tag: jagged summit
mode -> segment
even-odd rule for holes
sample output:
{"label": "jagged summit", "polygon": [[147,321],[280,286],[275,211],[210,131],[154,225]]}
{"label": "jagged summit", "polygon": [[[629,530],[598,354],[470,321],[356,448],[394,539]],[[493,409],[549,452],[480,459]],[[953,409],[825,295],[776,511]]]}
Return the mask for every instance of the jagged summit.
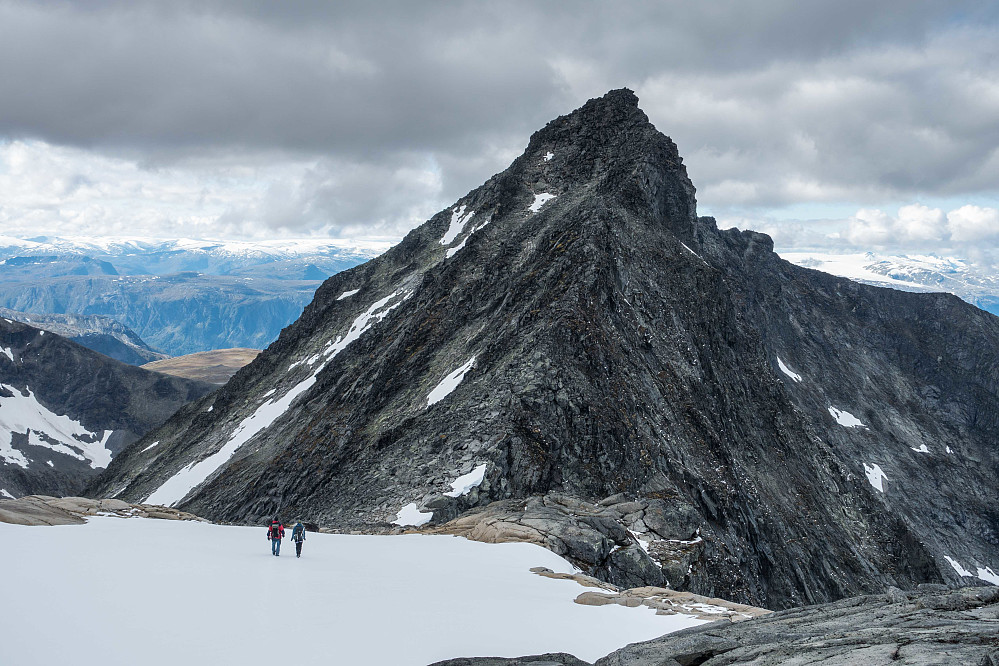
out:
{"label": "jagged summit", "polygon": [[695,189],[688,177],[677,148],[670,138],[657,130],[638,106],[638,97],[629,89],[618,89],[589,101],[577,110],[553,120],[532,136],[525,152],[508,171],[524,179],[534,191],[546,191],[551,188],[567,190],[576,185],[586,184],[605,193],[612,193],[641,214],[649,207],[656,221],[670,225],[672,231],[687,239],[691,238],[696,220]]}
{"label": "jagged summit", "polygon": [[552,120],[543,128],[532,135],[525,154],[530,154],[537,150],[547,146],[572,143],[582,139],[591,150],[597,146],[620,148],[622,136],[629,133],[647,133],[655,130],[647,116],[638,106],[638,98],[633,91],[625,88],[611,91],[599,98],[592,99],[578,109]]}
{"label": "jagged summit", "polygon": [[458,531],[487,538],[532,534],[594,573],[625,584],[653,583],[777,607],[926,582],[965,581],[950,559],[978,578],[995,575],[999,520],[993,506],[999,472],[993,432],[999,425],[999,378],[979,369],[999,367],[999,320],[951,297],[897,293],[852,283],[781,262],[762,233],[717,230],[711,219],[697,218],[694,191],[673,143],[649,124],[629,91],[616,91],[548,124],[513,164],[424,223],[385,255],[326,280],[301,318],[227,385],[117,457],[90,493],[171,504],[214,519],[248,523],[291,512],[327,526],[354,529],[462,518]]}

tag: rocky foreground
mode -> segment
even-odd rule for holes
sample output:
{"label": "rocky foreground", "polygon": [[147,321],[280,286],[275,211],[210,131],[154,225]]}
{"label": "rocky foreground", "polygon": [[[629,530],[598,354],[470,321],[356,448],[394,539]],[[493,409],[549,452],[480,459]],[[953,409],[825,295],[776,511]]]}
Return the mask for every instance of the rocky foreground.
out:
{"label": "rocky foreground", "polygon": [[104,516],[135,517],[174,520],[204,520],[194,515],[168,507],[140,504],[134,504],[114,499],[104,499],[98,500],[79,497],[67,497],[59,498],[41,495],[33,495],[16,499],[0,500],[0,522],[18,525],[41,526],[84,524],[87,516]]}
{"label": "rocky foreground", "polygon": [[[740,664],[775,666],[806,666],[812,664],[863,665],[954,665],[999,666],[999,587],[970,587],[952,591],[940,585],[922,585],[919,590],[906,592],[892,587],[886,594],[856,597],[822,605],[785,610],[743,622],[720,621],[670,634],[655,640],[629,645],[597,661],[595,666],[730,666]],[[466,658],[437,662],[435,666],[590,666],[568,654],[547,654],[510,659],[490,658]]]}

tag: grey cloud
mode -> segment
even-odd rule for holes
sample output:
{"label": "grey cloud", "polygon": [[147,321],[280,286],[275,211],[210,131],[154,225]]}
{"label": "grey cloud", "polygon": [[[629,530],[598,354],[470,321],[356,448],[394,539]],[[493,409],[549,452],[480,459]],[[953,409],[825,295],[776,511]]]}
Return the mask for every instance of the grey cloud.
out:
{"label": "grey cloud", "polygon": [[[811,200],[874,202],[884,197],[993,192],[998,143],[999,5],[986,1],[802,1],[634,2],[268,2],[93,0],[86,2],[0,2],[0,137],[26,137],[128,157],[145,165],[278,160],[319,164],[298,183],[276,182],[262,204],[230,210],[225,223],[297,230],[405,229],[414,215],[452,200],[507,164],[542,123],[615,86],[634,87],[653,121],[677,141],[701,196],[714,209],[749,210]],[[440,180],[429,184],[412,166],[433,160]]]}

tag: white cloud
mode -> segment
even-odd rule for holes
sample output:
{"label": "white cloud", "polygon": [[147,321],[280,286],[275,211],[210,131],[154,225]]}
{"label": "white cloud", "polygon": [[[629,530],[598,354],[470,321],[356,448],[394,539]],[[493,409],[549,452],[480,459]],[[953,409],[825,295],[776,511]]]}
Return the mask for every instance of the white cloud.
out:
{"label": "white cloud", "polygon": [[865,208],[844,219],[800,220],[745,216],[722,216],[718,222],[720,228],[735,227],[763,232],[771,236],[777,248],[786,251],[813,249],[850,252],[874,250],[905,254],[934,253],[959,257],[981,265],[999,264],[999,208],[965,205],[946,211],[942,208],[917,203],[899,206],[894,214],[878,208]]}
{"label": "white cloud", "polygon": [[947,226],[951,239],[956,242],[967,242],[974,243],[982,241],[994,241],[999,239],[999,210],[971,205],[966,205],[951,211],[947,215]]}
{"label": "white cloud", "polygon": [[850,243],[860,247],[881,247],[887,245],[921,247],[940,244],[947,234],[946,216],[940,208],[931,208],[921,204],[913,204],[900,207],[896,216],[891,216],[880,210],[872,209],[861,209],[850,221],[845,237]]}
{"label": "white cloud", "polygon": [[7,235],[99,235],[138,234],[168,237],[252,237],[325,235],[398,237],[448,204],[442,200],[440,171],[430,159],[402,155],[395,164],[383,165],[348,160],[306,159],[270,154],[243,154],[235,165],[225,161],[197,160],[169,165],[140,165],[137,161],[33,140],[18,140],[0,144],[0,224]]}

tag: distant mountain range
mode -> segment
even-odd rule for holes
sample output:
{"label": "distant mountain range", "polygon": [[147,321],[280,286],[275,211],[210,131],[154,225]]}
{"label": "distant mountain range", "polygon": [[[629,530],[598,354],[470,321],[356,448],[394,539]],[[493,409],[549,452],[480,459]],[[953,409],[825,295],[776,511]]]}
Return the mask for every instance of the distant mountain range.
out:
{"label": "distant mountain range", "polygon": [[[305,275],[311,267],[331,275],[378,255],[393,245],[391,241],[364,241],[344,239],[304,239],[253,241],[228,241],[189,239],[157,239],[134,237],[103,238],[42,236],[25,239],[0,235],[0,279],[9,279],[9,273],[23,267],[33,276],[39,275],[31,269],[32,259],[77,258],[82,265],[103,264],[100,274],[123,275],[165,275],[192,271],[207,275],[261,275],[260,268],[267,265],[270,278],[322,280],[319,274]],[[76,266],[73,275],[88,274]]]}
{"label": "distant mountain range", "polygon": [[[263,348],[275,339],[282,328],[296,319],[324,278],[367,260],[388,248],[391,243],[378,241],[306,240],[248,242],[191,240],[58,238],[42,237],[23,239],[0,236],[0,306],[20,312],[80,316],[103,315],[135,331],[143,345],[172,356],[235,347]],[[129,359],[136,364],[156,359]]]}
{"label": "distant mountain range", "polygon": [[867,284],[915,292],[942,292],[951,293],[984,310],[999,315],[999,275],[994,268],[975,264],[958,258],[929,255],[883,255],[872,252],[858,253],[836,253],[793,250],[777,252],[784,259],[800,266],[814,269]]}

